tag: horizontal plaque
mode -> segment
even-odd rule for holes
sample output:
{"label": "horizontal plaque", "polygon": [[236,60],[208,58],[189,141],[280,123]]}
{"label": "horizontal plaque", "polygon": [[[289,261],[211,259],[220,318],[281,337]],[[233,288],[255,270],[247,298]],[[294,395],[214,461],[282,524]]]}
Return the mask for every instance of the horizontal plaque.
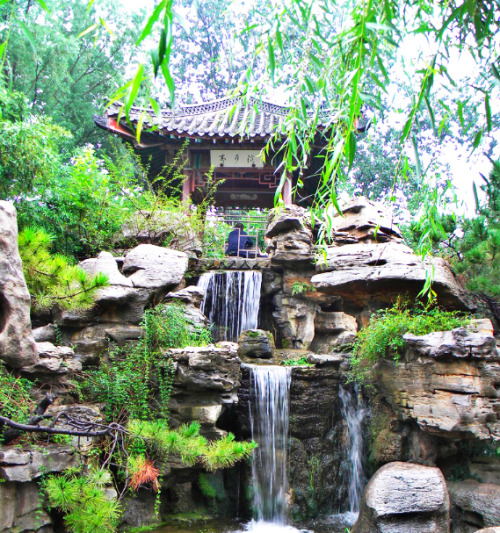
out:
{"label": "horizontal plaque", "polygon": [[239,168],[264,168],[264,162],[262,158],[260,150],[210,150],[211,166],[216,168],[220,167]]}

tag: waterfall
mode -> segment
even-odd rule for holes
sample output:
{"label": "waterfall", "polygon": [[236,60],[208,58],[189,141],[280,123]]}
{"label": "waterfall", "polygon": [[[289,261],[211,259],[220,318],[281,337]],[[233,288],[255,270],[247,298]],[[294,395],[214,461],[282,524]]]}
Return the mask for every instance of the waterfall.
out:
{"label": "waterfall", "polygon": [[252,473],[254,493],[254,508],[258,521],[270,522],[279,525],[285,525],[288,517],[288,487],[287,464],[289,417],[289,394],[291,378],[291,369],[286,367],[249,365],[251,377],[251,386],[250,417],[252,437],[258,444],[258,448],[254,452],[252,463]]}
{"label": "waterfall", "polygon": [[349,512],[353,514],[357,514],[363,489],[366,481],[363,466],[363,440],[362,427],[364,419],[368,415],[368,410],[365,406],[363,400],[356,387],[350,388],[341,386],[339,390],[339,396],[341,404],[341,412],[347,427],[347,473],[345,481],[347,486],[347,490],[349,505]]}
{"label": "waterfall", "polygon": [[258,322],[262,276],[261,272],[253,271],[229,271],[225,272],[212,272],[203,274],[197,284],[205,290],[205,296],[201,306],[201,310],[215,326],[213,333],[214,341],[222,340],[237,341],[242,331],[249,329],[254,329],[258,327]]}

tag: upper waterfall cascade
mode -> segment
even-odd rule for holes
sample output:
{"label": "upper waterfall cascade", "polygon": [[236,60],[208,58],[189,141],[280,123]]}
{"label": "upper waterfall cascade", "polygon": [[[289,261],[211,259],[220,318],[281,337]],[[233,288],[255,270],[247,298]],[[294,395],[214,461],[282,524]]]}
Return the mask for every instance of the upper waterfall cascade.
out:
{"label": "upper waterfall cascade", "polygon": [[214,340],[237,341],[242,331],[250,329],[256,329],[258,325],[262,276],[261,272],[255,271],[229,271],[225,272],[211,272],[203,274],[197,284],[205,290],[205,296],[201,306],[201,310],[215,327],[213,331]]}

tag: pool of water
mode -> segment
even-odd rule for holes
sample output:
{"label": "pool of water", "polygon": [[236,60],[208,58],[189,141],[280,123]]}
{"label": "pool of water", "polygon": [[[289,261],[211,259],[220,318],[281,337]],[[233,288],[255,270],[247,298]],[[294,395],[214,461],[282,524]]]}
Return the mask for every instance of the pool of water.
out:
{"label": "pool of water", "polygon": [[232,520],[223,520],[219,519],[180,523],[164,526],[151,531],[154,533],[345,533],[346,529],[350,528],[356,519],[357,515],[353,513],[343,513],[345,514],[331,516],[305,524],[301,527],[294,527],[290,525],[281,525],[273,523],[261,521],[251,521],[246,523]]}

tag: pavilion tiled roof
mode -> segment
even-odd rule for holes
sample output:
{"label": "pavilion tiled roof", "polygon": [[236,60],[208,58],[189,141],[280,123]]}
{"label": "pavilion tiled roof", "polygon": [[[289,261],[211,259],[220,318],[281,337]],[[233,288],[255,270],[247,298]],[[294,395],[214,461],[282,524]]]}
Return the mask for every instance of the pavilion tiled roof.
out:
{"label": "pavilion tiled roof", "polygon": [[[141,115],[144,115],[144,128],[157,127],[160,134],[185,137],[214,138],[245,138],[266,139],[275,133],[281,131],[286,117],[291,109],[286,107],[270,103],[251,96],[246,98],[237,95],[236,97],[221,99],[206,103],[163,109],[159,117],[152,109],[132,107],[129,114],[130,122],[135,125],[139,122]],[[109,130],[109,119],[118,119],[122,104],[114,104],[108,108],[106,117],[95,117],[96,124]],[[324,127],[328,123],[326,113],[324,123],[319,125]],[[126,125],[125,117],[122,117],[120,124]]]}

